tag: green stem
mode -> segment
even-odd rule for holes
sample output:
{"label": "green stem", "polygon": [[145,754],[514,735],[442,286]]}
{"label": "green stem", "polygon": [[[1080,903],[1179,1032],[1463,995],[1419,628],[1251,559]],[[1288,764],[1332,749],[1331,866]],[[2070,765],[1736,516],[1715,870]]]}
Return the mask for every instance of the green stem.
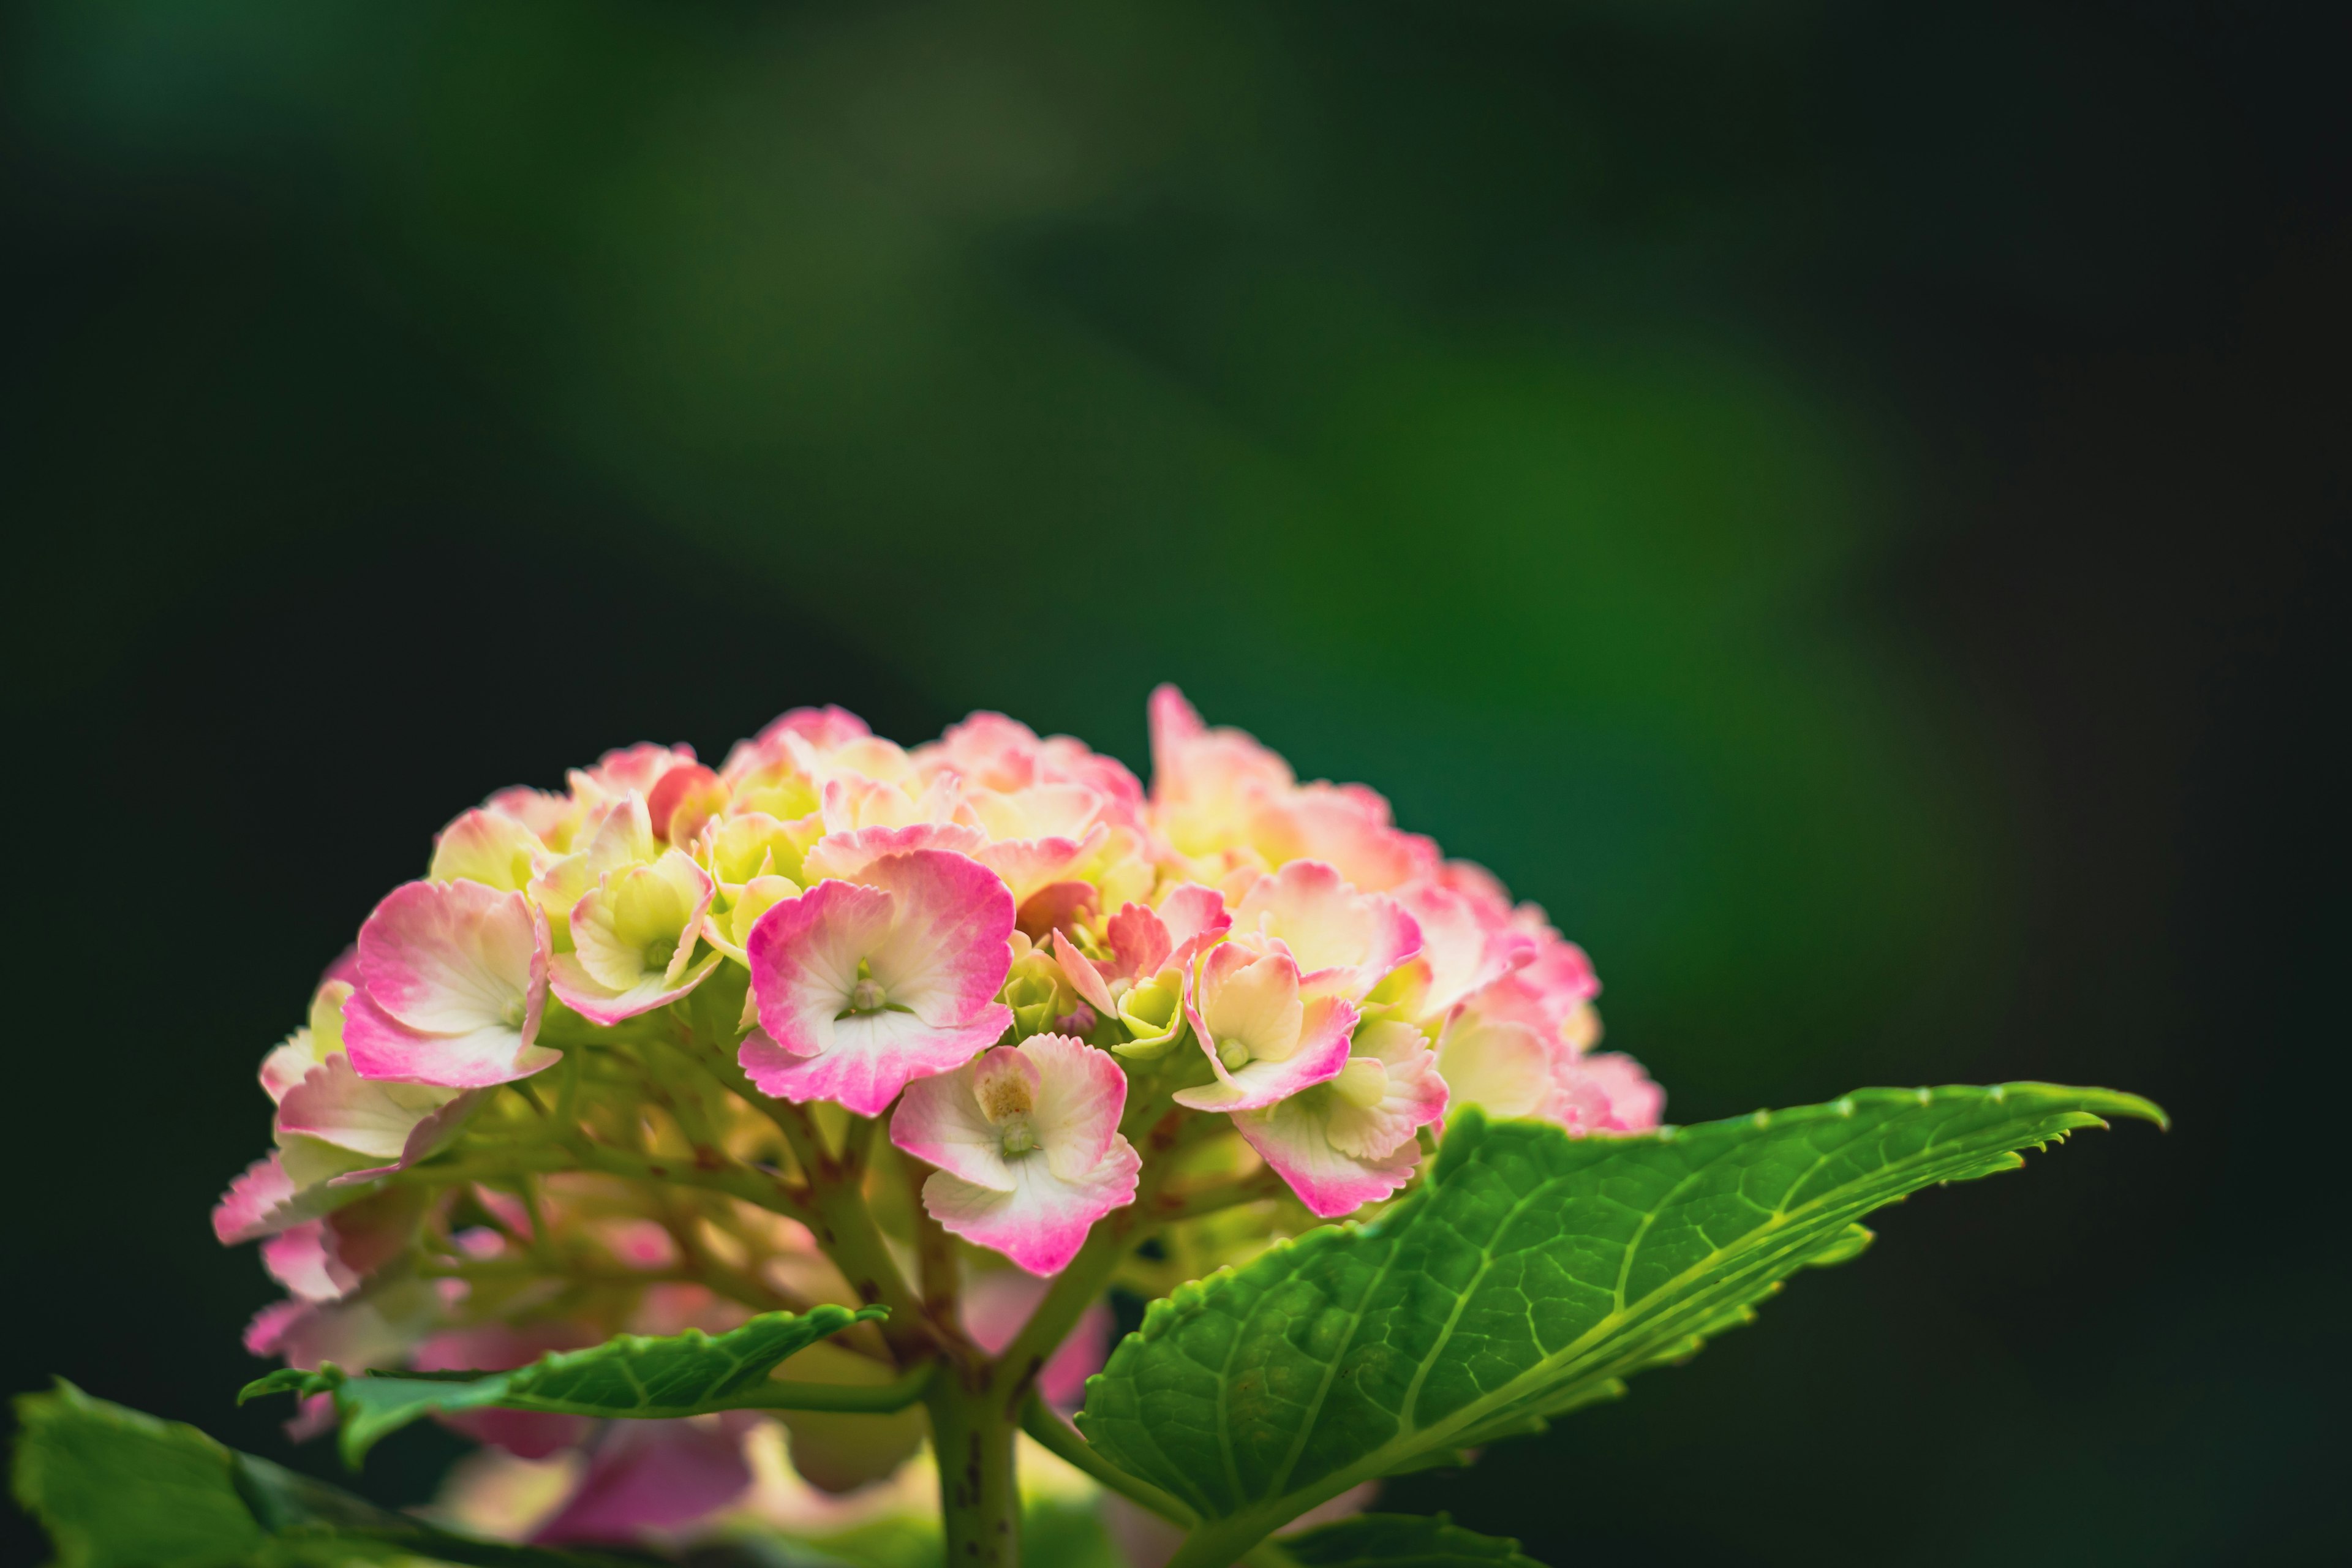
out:
{"label": "green stem", "polygon": [[1094,1479],[1097,1483],[1180,1526],[1191,1527],[1198,1521],[1192,1510],[1172,1496],[1109,1463],[1033,1390],[1024,1402],[1021,1426],[1044,1447]]}
{"label": "green stem", "polygon": [[1141,1140],[1145,1155],[1134,1201],[1097,1220],[1078,1253],[1055,1279],[1026,1324],[998,1359],[992,1372],[997,1384],[1014,1397],[1025,1393],[1055,1348],[1068,1336],[1084,1312],[1100,1296],[1131,1250],[1159,1228],[1158,1191],[1185,1135],[1184,1112],[1171,1108]]}
{"label": "green stem", "polygon": [[939,1473],[946,1568],[1018,1568],[1020,1559],[1018,1492],[1014,1470],[1014,1426],[1003,1400],[991,1387],[971,1385],[945,1367],[926,1395]]}

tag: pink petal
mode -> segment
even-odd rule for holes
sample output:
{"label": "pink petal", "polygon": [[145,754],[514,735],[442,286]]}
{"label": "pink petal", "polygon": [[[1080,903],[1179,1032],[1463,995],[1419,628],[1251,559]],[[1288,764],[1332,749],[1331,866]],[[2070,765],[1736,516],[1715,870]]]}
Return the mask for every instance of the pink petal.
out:
{"label": "pink petal", "polygon": [[1254,884],[1234,915],[1241,927],[1281,939],[1303,970],[1301,988],[1329,991],[1360,1001],[1395,969],[1417,954],[1423,943],[1419,926],[1400,904],[1385,896],[1358,893],[1331,866],[1315,860],[1295,860]]}
{"label": "pink petal", "polygon": [[[1058,929],[1053,935],[1053,950],[1056,963],[1081,997],[1102,1016],[1115,1016],[1115,1005],[1106,984],[1096,965]],[[1130,904],[1127,908],[1131,910],[1138,907]]]}
{"label": "pink petal", "polygon": [[1016,903],[1024,902],[1083,861],[1101,843],[1106,832],[1098,827],[1083,839],[1055,837],[997,841],[971,851],[972,857],[996,873],[1007,884]]}
{"label": "pink petal", "polygon": [[[1233,923],[1223,895],[1215,889],[1190,882],[1177,885],[1163,897],[1156,911],[1173,947],[1164,963],[1183,966],[1193,954],[1225,933]],[[1138,974],[1158,972],[1156,968],[1136,970]]]}
{"label": "pink petal", "polygon": [[1555,1068],[1561,1088],[1562,1119],[1571,1131],[1637,1132],[1654,1130],[1660,1122],[1665,1093],[1632,1058],[1619,1053],[1603,1053],[1561,1063]]}
{"label": "pink petal", "polygon": [[857,882],[866,866],[884,857],[922,848],[935,848],[971,856],[986,843],[985,836],[975,828],[950,823],[919,823],[906,826],[857,828],[826,835],[811,847],[803,858],[803,881],[812,883],[832,879]]}
{"label": "pink petal", "polygon": [[1034,942],[1043,943],[1051,933],[1091,923],[1099,907],[1099,891],[1090,883],[1079,880],[1053,882],[1034,890],[1019,906],[1016,926]]}
{"label": "pink petal", "polygon": [[348,1172],[329,1178],[328,1186],[338,1188],[362,1184],[409,1168],[442,1150],[452,1142],[487,1095],[484,1089],[464,1090],[445,1105],[420,1120],[411,1130],[393,1163]]}
{"label": "pink petal", "polygon": [[1452,1108],[1477,1106],[1491,1117],[1512,1118],[1541,1114],[1555,1091],[1552,1066],[1553,1051],[1537,1027],[1513,1019],[1490,1017],[1475,1005],[1449,1023],[1441,1041],[1439,1068],[1448,1085]]}
{"label": "pink petal", "polygon": [[675,1531],[734,1501],[751,1486],[753,1479],[738,1436],[728,1425],[714,1419],[666,1421],[615,1421],[605,1424],[577,1489],[558,1512],[532,1535],[535,1542],[629,1542],[653,1531]]}
{"label": "pink petal", "polygon": [[1043,749],[1037,735],[1027,726],[998,712],[980,710],[945,731],[938,742],[918,748],[913,755],[919,767],[950,767],[971,786],[1000,791],[1018,790],[1036,783]]}
{"label": "pink petal", "polygon": [[646,805],[652,832],[664,842],[676,845],[687,844],[709,819],[725,809],[730,792],[716,773],[698,763],[687,763],[671,766],[646,794]]}
{"label": "pink petal", "polygon": [[787,757],[784,737],[789,736],[827,752],[871,733],[864,721],[843,708],[829,705],[823,708],[795,708],[768,723],[752,739],[736,743],[721,767],[722,777],[732,783],[769,763]]}
{"label": "pink petal", "polygon": [[291,1330],[312,1311],[311,1304],[298,1299],[273,1303],[264,1308],[252,1319],[243,1335],[242,1344],[248,1353],[257,1357],[269,1357],[277,1355]]}
{"label": "pink petal", "polygon": [[362,988],[343,1006],[346,1049],[361,1075],[467,1088],[509,1081],[551,1066],[560,1054],[532,1046],[547,997],[550,939],[544,917],[521,895],[462,881],[408,883],[386,897],[362,928],[358,946]]}
{"label": "pink petal", "polygon": [[542,982],[523,1032],[491,1026],[465,1035],[437,1035],[406,1028],[380,1010],[364,992],[354,995],[345,1006],[345,1047],[356,1070],[367,1078],[463,1088],[488,1087],[530,1076],[560,1061],[562,1052],[525,1043],[535,1033],[546,990]]}
{"label": "pink petal", "polygon": [[1418,1142],[1409,1140],[1390,1155],[1379,1160],[1363,1160],[1334,1149],[1326,1138],[1319,1118],[1296,1101],[1285,1101],[1267,1108],[1240,1111],[1232,1118],[1235,1129],[1283,1178],[1308,1210],[1322,1218],[1335,1217],[1392,1194],[1409,1180],[1420,1155]]}
{"label": "pink petal", "polygon": [[519,891],[529,885],[547,856],[546,847],[528,826],[505,814],[478,807],[461,815],[437,834],[427,879],[438,882],[467,879],[498,890]]}
{"label": "pink petal", "polygon": [[951,1234],[1002,1253],[1028,1272],[1043,1276],[1059,1272],[1079,1250],[1096,1219],[1133,1200],[1140,1158],[1124,1139],[1118,1139],[1094,1168],[1074,1182],[1055,1177],[1045,1162],[1033,1158],[1013,1162],[1016,1188],[1008,1194],[975,1185],[942,1170],[925,1183],[923,1196],[927,1210]]}
{"label": "pink petal", "polygon": [[1175,941],[1160,913],[1130,901],[1111,918],[1105,929],[1105,937],[1121,975],[1130,979],[1155,973],[1171,963]]}
{"label": "pink petal", "polygon": [[1535,940],[1504,924],[1471,896],[1434,883],[1422,883],[1398,895],[1398,900],[1412,913],[1424,938],[1418,960],[1423,980],[1414,1016],[1425,1021],[1436,1021],[1504,975],[1528,964],[1538,953]]}
{"label": "pink petal", "polygon": [[[584,970],[575,954],[557,954],[550,961],[551,985],[560,1001],[593,1023],[609,1026],[676,1002],[693,992],[723,962],[723,953],[711,953],[679,978],[676,984],[667,984],[660,972],[649,972],[638,984],[618,992],[604,986]],[[700,922],[689,929],[688,937],[701,932]]]}
{"label": "pink petal", "polygon": [[304,1135],[383,1160],[398,1159],[418,1124],[446,1106],[452,1095],[433,1087],[362,1079],[341,1052],[313,1068],[281,1101],[275,1125],[279,1132]]}
{"label": "pink petal", "polygon": [[1126,1104],[1128,1079],[1111,1056],[1067,1035],[1040,1034],[1023,1041],[1016,1049],[1037,1071],[1037,1085],[1031,1121],[1054,1173],[1065,1181],[1076,1181],[1094,1169],[1118,1139],[1118,1128]]}
{"label": "pink petal", "polygon": [[[827,879],[797,897],[781,900],[759,918],[746,940],[752,996],[763,1033],[782,1050],[798,1058],[818,1055],[831,1046],[836,1017],[846,1009],[857,980],[857,965],[887,939],[896,917],[895,900],[887,890]],[[747,1054],[742,1066],[753,1071]]]}
{"label": "pink petal", "polygon": [[236,1178],[211,1215],[217,1240],[224,1245],[236,1245],[268,1236],[314,1215],[301,1211],[300,1194],[284,1168],[280,1156],[275,1152],[255,1163]]}
{"label": "pink petal", "polygon": [[1365,891],[1386,891],[1432,875],[1441,861],[1433,842],[1424,837],[1402,833],[1389,826],[1386,803],[1361,786],[1338,786],[1309,784],[1278,800],[1268,799],[1257,807],[1248,825],[1252,839],[1271,862],[1309,858],[1332,864],[1349,883]]}
{"label": "pink petal", "polygon": [[632,792],[648,796],[660,779],[679,764],[696,763],[694,748],[682,742],[670,748],[645,742],[627,747],[606,752],[593,768],[572,771],[571,778],[575,793],[593,797],[596,795],[615,796]]}
{"label": "pink petal", "polygon": [[1008,1194],[1018,1185],[1002,1149],[1002,1133],[982,1110],[979,1090],[982,1067],[1003,1064],[1021,1069],[1030,1079],[1033,1094],[1037,1070],[1015,1047],[994,1047],[977,1059],[941,1074],[908,1084],[891,1121],[890,1134],[893,1144],[931,1165],[975,1185]]}
{"label": "pink petal", "polygon": [[761,1092],[797,1103],[820,1100],[836,1102],[860,1116],[878,1116],[911,1083],[955,1068],[994,1043],[1013,1023],[1012,1009],[992,1003],[969,1023],[945,1028],[926,1024],[909,1015],[887,1013],[840,1019],[834,1037],[819,1054],[803,1056],[784,1051],[763,1029],[747,1037],[739,1050],[739,1063]]}
{"label": "pink petal", "polygon": [[343,1265],[327,1247],[324,1222],[313,1220],[289,1229],[265,1240],[260,1251],[268,1274],[296,1297],[305,1301],[319,1302],[337,1300],[357,1288],[362,1277]]}
{"label": "pink petal", "polygon": [[1226,1069],[1215,1056],[1211,1037],[1197,1010],[1191,1012],[1195,1034],[1208,1055],[1218,1082],[1174,1093],[1176,1102],[1199,1110],[1229,1111],[1263,1108],[1334,1078],[1345,1067],[1357,1013],[1352,1005],[1338,997],[1322,996],[1305,1004],[1297,1051],[1284,1060],[1254,1059],[1236,1071]]}

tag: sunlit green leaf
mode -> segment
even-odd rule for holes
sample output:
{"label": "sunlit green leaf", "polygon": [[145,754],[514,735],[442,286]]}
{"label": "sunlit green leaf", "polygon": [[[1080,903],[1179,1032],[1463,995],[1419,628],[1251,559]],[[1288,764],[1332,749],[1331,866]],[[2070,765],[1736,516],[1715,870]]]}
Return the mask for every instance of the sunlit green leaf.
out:
{"label": "sunlit green leaf", "polygon": [[2148,1101],[2109,1090],[2013,1083],[2002,1087],[1862,1090],[1832,1103],[1627,1138],[1571,1139],[1551,1126],[1465,1117],[1453,1127],[1426,1184],[1373,1224],[1321,1229],[1157,1302],[1090,1385],[1080,1428],[1108,1461],[1181,1499],[1205,1520],[1182,1563],[1229,1563],[1271,1530],[1358,1482],[1443,1460],[1617,1391],[1627,1374],[1694,1353],[1707,1336],[1748,1320],[1752,1306],[1797,1268],[1852,1258],[1867,1239],[1860,1217],[1919,1188],[2018,1167],[2019,1153],[2115,1114],[2163,1120]]}

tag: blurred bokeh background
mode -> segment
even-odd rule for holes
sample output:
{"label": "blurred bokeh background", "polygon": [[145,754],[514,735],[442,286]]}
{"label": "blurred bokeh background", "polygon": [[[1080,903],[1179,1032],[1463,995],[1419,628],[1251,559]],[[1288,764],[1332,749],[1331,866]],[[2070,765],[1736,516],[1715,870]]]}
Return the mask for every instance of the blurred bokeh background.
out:
{"label": "blurred bokeh background", "polygon": [[[2168,1104],[2177,1130],[2085,1135],[2014,1175],[1891,1211],[1864,1261],[1799,1280],[1754,1329],[1469,1473],[1412,1477],[1391,1498],[1521,1540],[1546,1563],[2153,1563],[2318,1560],[2341,1548],[2344,1263],[2329,1150],[2344,1079],[2341,692],[2321,679],[2342,605],[2352,230],[2340,8],[2158,0],[1847,4],[1025,0],[856,6],[500,0],[393,5],[93,1],[10,9],[0,174],[10,816],[6,1385],[54,1373],[325,1473],[231,1394],[254,1371],[236,1332],[271,1292],[254,1257],[213,1247],[207,1205],[267,1137],[253,1068],[382,890],[419,870],[434,828],[478,796],[642,738],[722,748],[789,704],[839,700],[908,742],[982,705],[1143,761],[1143,693],[1164,678],[1319,775],[1376,784],[1409,825],[1492,867],[1596,956],[1612,1042],[1649,1064],[1684,1121],[1881,1084],[2036,1077],[2134,1088]],[[364,1484],[391,1501],[422,1497],[452,1449],[422,1431],[381,1451]]]}

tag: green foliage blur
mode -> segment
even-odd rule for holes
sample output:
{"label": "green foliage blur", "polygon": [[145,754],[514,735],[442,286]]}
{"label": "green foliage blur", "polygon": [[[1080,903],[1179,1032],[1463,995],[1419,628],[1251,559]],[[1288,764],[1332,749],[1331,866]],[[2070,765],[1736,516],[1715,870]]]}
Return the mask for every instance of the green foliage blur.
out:
{"label": "green foliage blur", "polygon": [[[300,1465],[255,1412],[231,1417],[237,1325],[268,1293],[251,1258],[212,1249],[203,1205],[266,1136],[249,1071],[356,922],[465,803],[637,738],[722,747],[789,703],[842,700],[908,742],[984,706],[1144,762],[1142,696],[1163,679],[1318,775],[1374,784],[1408,826],[1495,869],[1594,955],[1611,1043],[1648,1064],[1681,1121],[1825,1099],[1857,1085],[2037,1077],[2144,1090],[2177,1112],[2174,1138],[2076,1150],[2014,1191],[1914,1205],[1864,1269],[1805,1282],[1686,1374],[1461,1477],[1394,1489],[1562,1565],[1612,1549],[1665,1561],[2189,1562],[2326,1539],[2304,1447],[2322,1404],[2294,1309],[2246,1331],[2209,1268],[2225,1244],[2274,1304],[2330,1300],[2342,1265],[2296,1250],[2297,1199],[2229,1230],[2238,1196],[2306,1189],[2299,1157],[2250,1142],[2258,1101],[2314,1084],[2324,931],[2341,931],[2300,826],[2315,798],[2306,679],[2339,550],[2344,289],[2340,27],[2297,7],[1829,4],[1039,0],[866,5],[97,1],[19,7],[6,42],[8,710],[32,756],[11,786],[36,887],[130,875],[147,897],[202,891],[205,933],[145,963],[38,900],[19,900],[12,952],[62,954],[26,1037],[84,1040],[93,995],[139,1089],[112,1136],[150,1156],[136,1173],[92,1161],[74,1117],[26,1131],[10,1173],[76,1172],[70,1200],[23,1222],[34,1276],[71,1280],[9,1373],[17,1388],[54,1373]],[[1748,1524],[1815,1467],[1846,1476],[1817,1499],[1845,1524],[1763,1542]],[[420,1434],[378,1484],[420,1496],[448,1453]],[[167,1280],[186,1316],[124,1349],[121,1330]],[[86,1067],[40,1052],[28,1094],[73,1100]],[[2227,1342],[2243,1361],[2183,1372],[2189,1348]]]}

